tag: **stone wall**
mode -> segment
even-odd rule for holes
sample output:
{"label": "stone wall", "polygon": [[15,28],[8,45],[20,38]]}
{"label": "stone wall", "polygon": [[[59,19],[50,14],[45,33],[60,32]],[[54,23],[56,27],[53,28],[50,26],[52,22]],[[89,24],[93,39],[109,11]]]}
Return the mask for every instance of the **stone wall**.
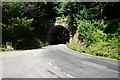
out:
{"label": "stone wall", "polygon": [[69,40],[70,44],[74,44],[82,46],[84,44],[83,39],[84,41],[84,37],[77,32],[72,36],[70,36],[70,42]]}

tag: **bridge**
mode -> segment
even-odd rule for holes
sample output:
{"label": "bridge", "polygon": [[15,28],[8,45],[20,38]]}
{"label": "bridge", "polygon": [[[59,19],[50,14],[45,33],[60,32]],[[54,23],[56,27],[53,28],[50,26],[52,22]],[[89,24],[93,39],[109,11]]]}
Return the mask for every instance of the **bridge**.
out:
{"label": "bridge", "polygon": [[[75,33],[73,29],[72,30],[73,26],[71,25],[69,25],[68,20],[68,18],[58,17],[57,16],[56,21],[52,27],[48,30],[47,38],[50,43],[52,44],[56,44],[56,42],[59,43],[66,43],[67,42],[72,43],[73,42],[79,44],[77,43],[82,43],[83,45],[83,36],[79,35],[76,31]],[[62,34],[59,38],[58,36],[60,33],[61,35],[60,31],[63,33]],[[66,39],[65,39],[61,37],[66,37]],[[62,40],[57,40],[60,39]]]}

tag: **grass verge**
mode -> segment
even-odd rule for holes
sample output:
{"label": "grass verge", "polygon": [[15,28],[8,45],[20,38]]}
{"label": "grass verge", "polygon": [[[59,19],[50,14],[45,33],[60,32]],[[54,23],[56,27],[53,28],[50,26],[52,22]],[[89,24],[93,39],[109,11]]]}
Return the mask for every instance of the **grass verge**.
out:
{"label": "grass verge", "polygon": [[120,56],[118,52],[118,48],[117,48],[110,46],[110,44],[105,43],[101,43],[93,44],[87,47],[85,46],[81,46],[74,44],[67,43],[67,47],[78,52],[80,52],[90,54],[96,56],[100,56],[114,59],[120,60]]}

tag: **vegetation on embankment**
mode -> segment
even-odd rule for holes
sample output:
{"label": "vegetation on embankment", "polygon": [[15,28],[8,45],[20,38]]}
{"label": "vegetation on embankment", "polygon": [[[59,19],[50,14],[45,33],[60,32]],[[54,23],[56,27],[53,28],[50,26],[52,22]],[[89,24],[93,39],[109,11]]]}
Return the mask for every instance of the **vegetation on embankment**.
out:
{"label": "vegetation on embankment", "polygon": [[[71,23],[72,21],[75,28],[75,31],[81,35],[84,36],[84,43],[83,45],[79,45],[81,44],[75,42],[71,42],[71,44],[67,44],[67,45],[69,48],[74,50],[77,51],[90,54],[97,56],[109,57],[110,58],[116,59],[120,59],[120,55],[119,51],[120,43],[119,38],[120,40],[120,15],[117,13],[120,12],[120,9],[115,8],[118,7],[119,3],[97,3],[99,4],[89,3],[81,4],[80,6],[76,3],[73,4],[75,5],[71,7],[73,11],[69,11],[74,14],[73,15],[71,21]],[[116,12],[116,14],[112,13],[112,11]],[[103,5],[104,5],[104,7],[100,6]],[[99,10],[103,10],[104,11],[99,11]],[[74,12],[77,11],[78,9],[78,12]],[[70,14],[69,16],[71,16]],[[70,4],[69,5],[70,7]],[[78,7],[75,7],[76,6]],[[115,10],[112,10],[113,9]]]}
{"label": "vegetation on embankment", "polygon": [[113,46],[113,45],[109,43],[106,43],[102,42],[104,43],[99,43],[93,44],[87,47],[85,46],[80,46],[76,44],[71,44],[67,43],[67,47],[71,49],[79,52],[84,53],[90,54],[96,56],[108,57],[109,58],[116,59],[120,60],[120,54],[118,52],[118,46],[117,48]]}
{"label": "vegetation on embankment", "polygon": [[[109,25],[111,21],[105,23],[105,21],[103,20],[96,20],[98,21],[94,20],[77,20],[78,22],[77,32],[78,32],[85,37],[84,40],[84,45],[81,46],[77,44],[77,45],[73,43],[69,44],[68,45],[69,48],[80,52],[91,54],[96,56],[100,56],[107,57],[115,59],[120,59],[120,53],[118,52],[120,45],[119,38],[120,40],[119,31],[120,28],[117,29],[116,32],[112,33],[105,33],[104,31],[108,26],[109,28]],[[114,27],[119,27],[120,25],[120,21],[119,23],[120,18],[118,19],[111,20],[115,23],[111,23],[111,27],[112,25],[114,28],[113,24],[117,25]],[[101,28],[103,29],[99,29],[98,26]],[[116,20],[116,23],[113,21]]]}

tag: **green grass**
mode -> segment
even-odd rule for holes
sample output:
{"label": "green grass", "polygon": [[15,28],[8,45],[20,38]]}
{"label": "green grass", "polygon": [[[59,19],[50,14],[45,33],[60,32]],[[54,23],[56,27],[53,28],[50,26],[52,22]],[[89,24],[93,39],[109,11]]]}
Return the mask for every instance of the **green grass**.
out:
{"label": "green grass", "polygon": [[10,49],[4,48],[0,48],[0,51],[16,51],[14,49]]}
{"label": "green grass", "polygon": [[116,59],[120,60],[120,56],[118,52],[118,48],[116,47],[111,46],[111,44],[107,43],[99,43],[93,44],[87,47],[85,46],[80,46],[75,44],[71,44],[67,43],[67,47],[71,49],[76,51],[85,53],[90,54],[96,56],[108,57],[109,58]]}

